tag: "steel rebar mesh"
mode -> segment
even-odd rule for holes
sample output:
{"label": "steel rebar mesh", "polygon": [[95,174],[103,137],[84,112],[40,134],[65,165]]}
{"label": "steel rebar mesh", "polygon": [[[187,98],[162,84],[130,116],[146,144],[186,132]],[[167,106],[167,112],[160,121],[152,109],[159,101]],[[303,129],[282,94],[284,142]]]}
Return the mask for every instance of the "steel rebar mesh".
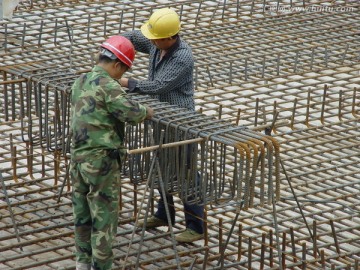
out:
{"label": "steel rebar mesh", "polygon": [[[274,210],[267,204],[258,204],[262,195],[260,186],[254,185],[255,208],[242,209],[223,258],[221,249],[236,215],[237,204],[230,204],[234,194],[227,195],[221,184],[231,185],[227,172],[233,173],[240,160],[240,151],[233,157],[234,147],[223,147],[216,141],[206,146],[213,151],[213,162],[225,166],[216,180],[220,185],[218,193],[207,193],[214,204],[207,205],[208,242],[197,243],[192,247],[178,245],[182,266],[190,267],[196,253],[195,267],[202,269],[279,269],[277,254],[279,244],[284,251],[282,261],[286,268],[305,269],[357,269],[359,258],[358,196],[359,162],[359,71],[358,4],[354,1],[295,1],[186,1],[170,4],[182,15],[184,38],[190,42],[196,58],[196,102],[205,122],[213,119],[214,124],[262,129],[278,115],[273,135],[281,146],[281,159],[299,200],[306,219],[315,238],[310,237],[283,171],[280,174],[281,197],[275,206],[279,227],[274,229]],[[0,264],[6,269],[73,269],[70,189],[64,191],[58,202],[59,191],[64,182],[68,160],[57,151],[63,149],[66,131],[66,93],[73,79],[93,66],[98,44],[108,36],[139,27],[157,5],[166,5],[162,2],[127,1],[120,9],[116,1],[24,1],[15,14],[13,21],[1,22],[1,85],[1,169],[16,223],[12,222],[8,204],[1,204],[1,251]],[[138,211],[143,211],[136,202],[143,196],[141,180],[136,186],[126,177],[122,186],[120,218],[115,268],[121,268],[127,250],[134,217]],[[141,262],[143,269],[171,269],[176,265],[170,235],[160,231],[150,231],[146,234]],[[133,76],[146,78],[146,56],[138,55]],[[341,11],[309,10],[313,5],[355,8]],[[233,141],[232,136],[245,136],[243,132],[229,132],[223,139]],[[135,266],[137,246],[135,242],[129,264]],[[183,216],[178,214],[178,230],[183,230]],[[14,224],[18,225],[20,243],[15,237]],[[182,209],[180,201],[175,201],[176,208]],[[163,154],[172,157],[177,155],[169,152]],[[256,173],[256,179],[261,180],[261,173]],[[48,105],[41,97],[49,97]],[[180,190],[174,181],[173,190]],[[203,155],[199,146],[198,155]],[[253,136],[259,133],[250,131]]]}

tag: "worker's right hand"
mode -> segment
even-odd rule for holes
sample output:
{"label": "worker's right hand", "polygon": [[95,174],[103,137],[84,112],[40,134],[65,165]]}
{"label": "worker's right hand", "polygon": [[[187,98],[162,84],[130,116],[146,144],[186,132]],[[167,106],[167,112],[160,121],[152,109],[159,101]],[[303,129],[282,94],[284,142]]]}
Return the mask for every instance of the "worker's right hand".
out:
{"label": "worker's right hand", "polygon": [[147,115],[146,114],[146,119],[151,119],[152,118],[154,114],[154,110],[150,107],[146,107]]}
{"label": "worker's right hand", "polygon": [[128,78],[121,78],[119,81],[120,85],[123,87],[128,87]]}

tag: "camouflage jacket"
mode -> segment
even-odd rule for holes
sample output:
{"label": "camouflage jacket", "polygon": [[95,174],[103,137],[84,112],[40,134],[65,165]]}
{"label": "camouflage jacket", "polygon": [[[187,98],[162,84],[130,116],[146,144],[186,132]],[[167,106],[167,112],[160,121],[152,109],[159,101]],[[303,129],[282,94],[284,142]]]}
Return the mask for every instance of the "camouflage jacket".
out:
{"label": "camouflage jacket", "polygon": [[126,93],[117,81],[111,78],[105,70],[99,66],[95,66],[91,72],[81,75],[74,83],[72,87],[71,98],[71,122],[70,126],[72,135],[71,152],[71,157],[73,161],[80,162],[91,159],[100,158],[107,154],[109,149],[124,149],[123,145],[125,122],[132,124],[136,124],[144,120],[146,116],[146,108],[135,101],[129,99]]}

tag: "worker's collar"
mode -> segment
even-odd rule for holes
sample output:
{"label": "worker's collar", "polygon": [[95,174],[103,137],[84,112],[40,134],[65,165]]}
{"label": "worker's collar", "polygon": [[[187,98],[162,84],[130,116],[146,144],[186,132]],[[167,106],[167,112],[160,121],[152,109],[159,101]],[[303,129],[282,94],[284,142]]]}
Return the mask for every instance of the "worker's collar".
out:
{"label": "worker's collar", "polygon": [[95,65],[92,69],[92,72],[95,72],[105,77],[108,76],[114,79],[111,75],[109,71],[110,70],[107,70],[102,66],[98,64],[99,65]]}
{"label": "worker's collar", "polygon": [[176,39],[176,42],[167,50],[166,51],[165,55],[163,56],[167,58],[168,57],[173,54],[174,51],[177,50],[180,45],[181,39],[180,41],[180,36],[178,35]]}
{"label": "worker's collar", "polygon": [[92,69],[93,72],[95,72],[107,74],[109,75],[107,71],[102,67],[98,65],[95,65]]}

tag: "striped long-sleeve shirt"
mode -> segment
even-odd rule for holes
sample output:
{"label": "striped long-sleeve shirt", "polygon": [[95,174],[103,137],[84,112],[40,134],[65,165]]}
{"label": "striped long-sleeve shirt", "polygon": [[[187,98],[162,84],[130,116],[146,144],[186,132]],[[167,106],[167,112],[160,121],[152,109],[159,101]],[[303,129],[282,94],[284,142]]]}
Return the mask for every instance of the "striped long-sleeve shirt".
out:
{"label": "striped long-sleeve shirt", "polygon": [[129,78],[129,83],[128,87],[130,92],[135,92],[154,96],[163,102],[167,102],[171,104],[191,110],[195,110],[194,100],[193,77],[194,60],[190,46],[179,37],[178,37],[176,42],[160,61],[160,55],[161,51],[139,31],[135,30],[130,32],[123,33],[122,35],[128,38],[133,43],[135,48],[137,51],[149,54],[149,67],[148,80],[137,80],[133,78]]}

